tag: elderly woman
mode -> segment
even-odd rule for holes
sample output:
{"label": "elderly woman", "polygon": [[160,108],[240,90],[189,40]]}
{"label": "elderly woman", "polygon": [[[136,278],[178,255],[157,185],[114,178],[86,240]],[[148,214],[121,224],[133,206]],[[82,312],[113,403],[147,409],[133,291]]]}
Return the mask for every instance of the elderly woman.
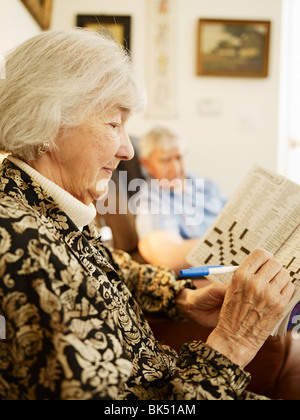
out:
{"label": "elderly woman", "polygon": [[[190,280],[176,281],[174,274],[164,267],[141,266],[123,252],[111,252],[103,246],[98,232],[92,223],[96,212],[92,203],[107,192],[108,181],[120,161],[130,159],[134,153],[125,127],[132,113],[145,108],[145,92],[134,73],[130,59],[114,42],[94,32],[75,29],[68,31],[50,31],[34,37],[7,55],[6,80],[0,83],[0,150],[11,155],[1,167],[0,215],[0,313],[6,318],[6,340],[0,341],[0,399],[233,399],[260,398],[245,391],[250,379],[243,368],[251,361],[265,341],[282,315],[293,293],[289,277],[272,255],[262,250],[254,251],[236,273],[226,293],[223,286],[212,285],[196,289]],[[141,310],[165,313],[172,317],[191,318],[206,326],[216,326],[206,344],[196,341],[183,345],[180,354],[156,341]]]}

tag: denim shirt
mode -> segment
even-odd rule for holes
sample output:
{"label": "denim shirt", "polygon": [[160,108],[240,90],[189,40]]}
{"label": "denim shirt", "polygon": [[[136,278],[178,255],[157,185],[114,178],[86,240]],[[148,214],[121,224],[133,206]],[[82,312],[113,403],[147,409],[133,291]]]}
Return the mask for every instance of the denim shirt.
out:
{"label": "denim shirt", "polygon": [[201,237],[212,224],[222,209],[226,202],[226,198],[222,195],[219,188],[216,183],[211,180],[198,177],[194,175],[189,175],[184,183],[185,187],[183,192],[160,187],[157,181],[149,179],[146,185],[141,189],[139,197],[140,203],[136,220],[136,225],[138,236],[140,240],[152,232],[159,230],[165,230],[177,233],[184,239],[196,239]]}

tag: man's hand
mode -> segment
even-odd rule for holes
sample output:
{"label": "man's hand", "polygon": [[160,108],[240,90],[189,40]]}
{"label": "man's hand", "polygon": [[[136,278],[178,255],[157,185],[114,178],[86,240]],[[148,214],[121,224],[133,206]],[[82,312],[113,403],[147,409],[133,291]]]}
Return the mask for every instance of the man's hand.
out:
{"label": "man's hand", "polygon": [[192,320],[205,327],[216,327],[219,317],[220,312],[228,285],[211,284],[210,282],[201,280],[202,281],[197,282],[196,287],[200,287],[197,290],[185,289],[179,293],[176,300],[176,304],[179,315],[183,318]]}
{"label": "man's hand", "polygon": [[179,275],[181,269],[190,268],[186,260],[186,255],[195,247],[199,240],[199,239],[184,240],[179,234],[164,230],[160,230],[158,231],[153,231],[140,241],[138,245],[139,251],[143,258],[150,264],[158,266],[164,265],[168,267]]}

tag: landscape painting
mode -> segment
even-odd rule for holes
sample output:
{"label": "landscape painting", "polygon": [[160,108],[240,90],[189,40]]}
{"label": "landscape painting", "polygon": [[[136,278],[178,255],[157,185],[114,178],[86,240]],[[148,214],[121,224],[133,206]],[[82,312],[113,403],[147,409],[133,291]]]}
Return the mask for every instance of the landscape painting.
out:
{"label": "landscape painting", "polygon": [[198,63],[197,75],[216,76],[245,77],[267,77],[268,73],[270,30],[270,21],[246,21],[228,20],[202,19],[199,21],[198,42]]}

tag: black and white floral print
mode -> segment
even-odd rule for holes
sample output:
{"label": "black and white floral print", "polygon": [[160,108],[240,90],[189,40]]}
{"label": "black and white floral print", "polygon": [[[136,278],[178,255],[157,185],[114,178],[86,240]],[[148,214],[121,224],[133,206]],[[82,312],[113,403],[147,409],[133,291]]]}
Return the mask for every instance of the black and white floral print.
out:
{"label": "black and white floral print", "polygon": [[2,166],[0,176],[0,313],[6,320],[6,340],[0,340],[0,399],[165,399],[227,399],[260,398],[245,391],[250,376],[224,357],[201,342],[192,342],[184,345],[179,355],[172,349],[157,343],[142,311],[165,313],[172,318],[177,316],[174,300],[177,293],[185,287],[193,287],[191,281],[176,281],[174,274],[165,267],[161,268],[138,264],[122,251],[111,252],[102,245],[98,230],[92,225],[80,231],[47,193],[24,172],[6,159]]}

